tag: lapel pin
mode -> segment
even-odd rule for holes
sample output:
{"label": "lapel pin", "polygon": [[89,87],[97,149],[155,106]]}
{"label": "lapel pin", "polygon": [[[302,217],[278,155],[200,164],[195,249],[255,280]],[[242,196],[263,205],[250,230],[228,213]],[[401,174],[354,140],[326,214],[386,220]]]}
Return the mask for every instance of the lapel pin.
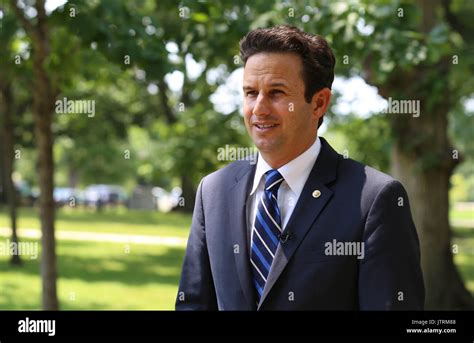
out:
{"label": "lapel pin", "polygon": [[314,190],[312,194],[313,198],[319,198],[321,196],[321,192],[318,190]]}

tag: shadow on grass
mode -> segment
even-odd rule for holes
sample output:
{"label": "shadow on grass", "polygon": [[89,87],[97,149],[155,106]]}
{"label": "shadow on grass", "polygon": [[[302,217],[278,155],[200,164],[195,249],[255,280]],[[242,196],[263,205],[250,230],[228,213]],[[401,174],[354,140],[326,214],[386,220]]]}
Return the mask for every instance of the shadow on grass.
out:
{"label": "shadow on grass", "polygon": [[452,231],[453,238],[457,238],[464,239],[464,238],[469,239],[474,239],[474,228],[466,227],[455,227],[457,228],[453,228]]}
{"label": "shadow on grass", "polygon": [[[105,209],[101,212],[97,212],[93,210],[82,208],[67,210],[61,209],[56,210],[56,220],[71,221],[85,223],[111,223],[118,222],[122,224],[155,225],[165,225],[188,229],[191,222],[191,215],[174,212],[168,213],[161,213],[154,211],[149,211],[129,210],[125,208],[115,208]],[[36,208],[20,208],[18,217],[37,220],[39,216]],[[0,212],[4,212],[4,209],[0,209]]]}
{"label": "shadow on grass", "polygon": [[[40,305],[39,300],[39,294],[31,294],[27,297],[19,297],[17,291],[18,284],[15,282],[11,282],[7,281],[2,283],[2,290],[0,294],[0,310],[35,310],[39,309]],[[0,263],[0,268],[3,268],[3,260]],[[40,281],[38,278],[38,284]]]}
{"label": "shadow on grass", "polygon": [[[178,285],[182,262],[184,255],[184,248],[165,248],[164,254],[157,253],[141,252],[135,249],[133,253],[128,254],[114,255],[109,258],[105,257],[91,257],[67,255],[62,255],[58,258],[59,263],[60,278],[79,279],[89,282],[93,282],[114,281],[130,285],[143,285],[148,283],[155,284],[163,284]],[[64,243],[77,246],[76,242]]]}

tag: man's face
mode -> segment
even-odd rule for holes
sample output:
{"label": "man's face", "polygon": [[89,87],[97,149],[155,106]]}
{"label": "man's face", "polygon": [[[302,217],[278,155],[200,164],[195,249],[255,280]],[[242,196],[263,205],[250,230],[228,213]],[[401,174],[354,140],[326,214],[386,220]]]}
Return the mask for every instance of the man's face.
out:
{"label": "man's face", "polygon": [[244,93],[244,117],[247,130],[254,143],[267,161],[272,160],[278,165],[280,161],[285,163],[296,157],[308,148],[315,141],[317,130],[317,124],[319,117],[313,110],[314,103],[307,103],[304,98],[305,86],[301,75],[302,67],[302,61],[298,55],[291,53],[259,53],[252,56],[247,60],[244,71],[243,89]]}

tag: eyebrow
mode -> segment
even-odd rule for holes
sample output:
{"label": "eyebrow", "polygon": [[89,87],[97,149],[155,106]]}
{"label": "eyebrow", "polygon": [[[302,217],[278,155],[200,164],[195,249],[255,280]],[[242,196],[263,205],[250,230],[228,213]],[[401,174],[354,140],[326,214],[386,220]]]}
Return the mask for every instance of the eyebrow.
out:
{"label": "eyebrow", "polygon": [[288,88],[287,84],[282,82],[273,82],[275,83],[271,83],[270,86],[271,87],[281,87]]}
{"label": "eyebrow", "polygon": [[[269,85],[271,87],[278,87],[289,88],[285,83],[279,82],[274,82]],[[254,88],[255,87],[247,86],[243,86],[243,89],[244,91],[249,90],[253,90]]]}

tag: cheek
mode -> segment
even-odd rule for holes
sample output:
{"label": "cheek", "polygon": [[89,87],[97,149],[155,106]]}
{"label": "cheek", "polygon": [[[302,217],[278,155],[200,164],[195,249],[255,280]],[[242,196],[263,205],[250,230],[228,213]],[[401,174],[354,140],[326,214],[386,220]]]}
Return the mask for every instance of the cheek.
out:
{"label": "cheek", "polygon": [[298,111],[296,105],[289,101],[281,101],[273,104],[274,113],[279,115],[281,121],[284,122],[288,122],[288,123],[292,122],[295,118],[295,113]]}
{"label": "cheek", "polygon": [[252,103],[245,99],[244,98],[243,105],[243,112],[245,117],[247,117],[251,115],[252,113],[253,107]]}
{"label": "cheek", "polygon": [[300,104],[290,98],[283,98],[274,102],[274,108],[277,109],[279,113],[284,114],[287,116],[292,116],[296,113],[300,112],[302,110]]}
{"label": "cheek", "polygon": [[244,120],[246,124],[249,122],[252,112],[251,108],[244,102],[243,106],[243,110]]}

